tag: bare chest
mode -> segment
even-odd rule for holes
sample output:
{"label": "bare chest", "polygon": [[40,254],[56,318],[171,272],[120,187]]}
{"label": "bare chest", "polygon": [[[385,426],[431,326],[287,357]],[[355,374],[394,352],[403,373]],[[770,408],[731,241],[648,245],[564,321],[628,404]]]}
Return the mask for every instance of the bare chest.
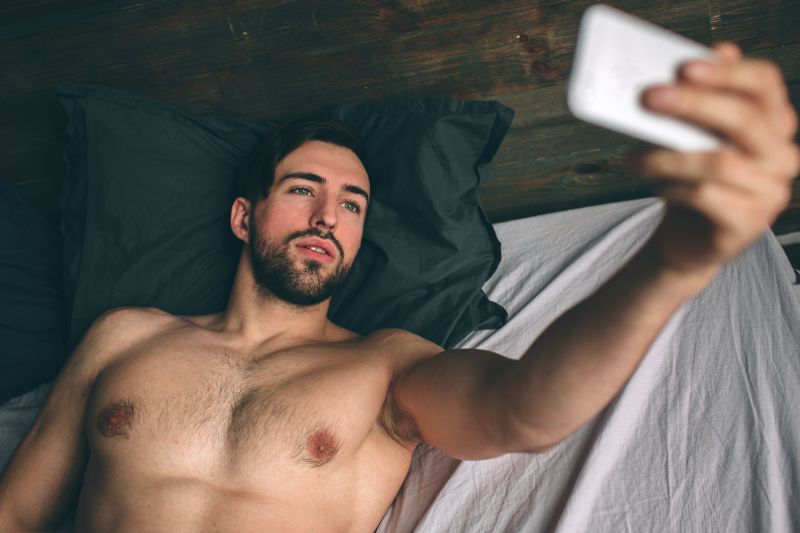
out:
{"label": "bare chest", "polygon": [[166,345],[159,349],[149,347],[128,356],[101,372],[90,397],[86,429],[93,453],[122,467],[150,468],[180,476],[192,474],[202,477],[258,477],[259,473],[331,468],[350,459],[375,432],[389,385],[390,372],[374,358],[344,349],[319,348],[284,351],[263,356],[243,358],[198,347]]}

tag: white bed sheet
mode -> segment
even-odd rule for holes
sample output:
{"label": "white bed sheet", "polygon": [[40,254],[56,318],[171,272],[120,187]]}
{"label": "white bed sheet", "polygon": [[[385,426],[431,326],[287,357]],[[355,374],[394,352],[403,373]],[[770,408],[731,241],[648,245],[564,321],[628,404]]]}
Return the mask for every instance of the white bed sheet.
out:
{"label": "white bed sheet", "polygon": [[[800,531],[800,292],[795,273],[771,232],[727,266],[710,287],[682,307],[660,335],[622,393],[599,416],[545,454],[511,454],[488,461],[457,461],[426,445],[418,448],[407,481],[377,531],[383,532],[524,531],[591,532],[692,531]],[[503,261],[484,290],[509,310],[509,323],[500,330],[474,332],[460,344],[519,357],[547,325],[609,278],[645,240],[662,216],[663,206],[658,200],[645,199],[580,209],[503,223],[494,226],[503,245]],[[0,464],[4,464],[31,424],[50,387],[45,385],[0,407]]]}
{"label": "white bed sheet", "polygon": [[[595,419],[545,454],[511,454],[488,461],[456,461],[429,447],[419,447],[405,485],[381,524],[379,532],[512,532],[714,532],[800,532],[800,287],[795,273],[772,233],[768,233],[725,268],[706,290],[684,305],[666,326],[625,388]],[[663,213],[663,204],[653,198],[558,213],[495,225],[504,250],[501,267],[485,287],[490,297],[506,306],[511,319],[504,329],[474,332],[459,346],[483,348],[518,358],[547,325],[613,275],[654,230]]]}

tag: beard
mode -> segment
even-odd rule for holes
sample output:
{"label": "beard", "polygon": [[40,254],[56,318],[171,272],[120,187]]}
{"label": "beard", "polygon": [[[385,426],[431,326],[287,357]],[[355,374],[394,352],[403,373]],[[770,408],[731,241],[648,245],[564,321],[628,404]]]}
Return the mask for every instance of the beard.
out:
{"label": "beard", "polygon": [[[341,245],[332,235],[315,228],[290,234],[282,244],[278,244],[261,235],[252,220],[249,229],[251,246],[250,255],[251,267],[257,287],[262,294],[272,295],[288,303],[301,307],[316,305],[330,297],[343,282],[349,271],[351,265],[345,265],[344,256]],[[339,252],[333,271],[325,276],[322,262],[304,258],[302,266],[297,266],[295,261],[290,256],[292,241],[299,238],[310,236],[331,240]]]}

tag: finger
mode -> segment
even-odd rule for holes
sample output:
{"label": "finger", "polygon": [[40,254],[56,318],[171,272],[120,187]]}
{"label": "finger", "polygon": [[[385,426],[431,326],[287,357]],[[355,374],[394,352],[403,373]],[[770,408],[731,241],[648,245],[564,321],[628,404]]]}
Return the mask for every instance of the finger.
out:
{"label": "finger", "polygon": [[641,157],[638,170],[643,175],[662,182],[679,182],[691,184],[698,184],[709,181],[716,181],[747,194],[760,194],[762,189],[771,187],[769,178],[753,179],[763,173],[754,167],[751,162],[731,149],[707,152],[692,152],[657,149]]}
{"label": "finger", "polygon": [[787,148],[786,158],[788,170],[785,175],[790,182],[794,181],[800,173],[800,146],[792,142]]}
{"label": "finger", "polygon": [[716,63],[704,60],[693,60],[682,65],[678,73],[679,78],[708,87],[715,87],[723,90],[747,95],[763,106],[767,113],[771,122],[775,124],[778,132],[784,139],[793,137],[797,128],[797,115],[789,100],[787,88],[780,68],[774,62],[758,59],[744,59],[737,61],[730,60],[734,55],[725,55],[722,63]]}
{"label": "finger", "polygon": [[627,172],[651,178],[684,181],[700,181],[706,179],[717,179],[728,180],[733,185],[749,190],[758,179],[775,181],[781,187],[788,187],[800,175],[800,146],[793,143],[786,143],[776,148],[776,158],[754,160],[745,156],[733,147],[728,146],[712,151],[681,151],[659,148],[640,148],[627,154],[624,165]]}
{"label": "finger", "polygon": [[655,87],[647,90],[644,96],[644,103],[649,109],[685,120],[699,126],[719,133],[749,153],[766,157],[774,156],[773,149],[776,145],[774,128],[764,119],[763,114],[755,104],[735,95],[727,93],[711,92],[702,88],[685,85],[677,86]]}
{"label": "finger", "polygon": [[753,202],[751,197],[727,186],[707,183],[701,184],[670,183],[661,185],[657,188],[658,194],[670,204],[680,205],[700,213],[721,230],[720,234],[726,234],[731,242],[741,242],[743,237],[748,238],[766,230],[777,217],[780,211],[776,206],[765,202]]}
{"label": "finger", "polygon": [[[741,218],[742,209],[746,209],[747,205],[740,200],[741,195],[733,191],[719,188],[715,191],[707,187],[703,188],[696,184],[668,184],[658,187],[658,194],[666,201],[668,206],[679,206],[699,214],[710,222],[712,226],[718,230],[712,233],[728,235],[741,235],[746,231],[746,227]],[[709,246],[718,252],[724,243],[710,242]],[[729,207],[726,209],[718,210],[713,207],[718,201]]]}
{"label": "finger", "polygon": [[785,102],[788,98],[782,71],[774,62],[761,59],[746,58],[738,61],[724,60],[720,63],[703,59],[697,59],[686,62],[679,69],[679,73],[688,79],[706,85],[744,93],[767,102]]}
{"label": "finger", "polygon": [[741,49],[733,41],[722,41],[713,45],[712,47],[719,57],[725,62],[734,62],[739,61],[742,57]]}

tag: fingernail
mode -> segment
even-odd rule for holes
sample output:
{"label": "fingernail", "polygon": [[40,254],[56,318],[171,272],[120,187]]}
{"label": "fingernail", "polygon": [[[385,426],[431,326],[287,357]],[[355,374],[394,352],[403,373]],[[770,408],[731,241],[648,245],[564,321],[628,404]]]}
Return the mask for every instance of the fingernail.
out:
{"label": "fingernail", "polygon": [[648,90],[647,96],[647,100],[650,105],[658,107],[670,105],[676,101],[677,97],[677,91],[672,87],[659,87]]}
{"label": "fingernail", "polygon": [[709,79],[713,71],[713,66],[705,62],[693,62],[688,64],[685,70],[685,73],[689,78],[700,81]]}

